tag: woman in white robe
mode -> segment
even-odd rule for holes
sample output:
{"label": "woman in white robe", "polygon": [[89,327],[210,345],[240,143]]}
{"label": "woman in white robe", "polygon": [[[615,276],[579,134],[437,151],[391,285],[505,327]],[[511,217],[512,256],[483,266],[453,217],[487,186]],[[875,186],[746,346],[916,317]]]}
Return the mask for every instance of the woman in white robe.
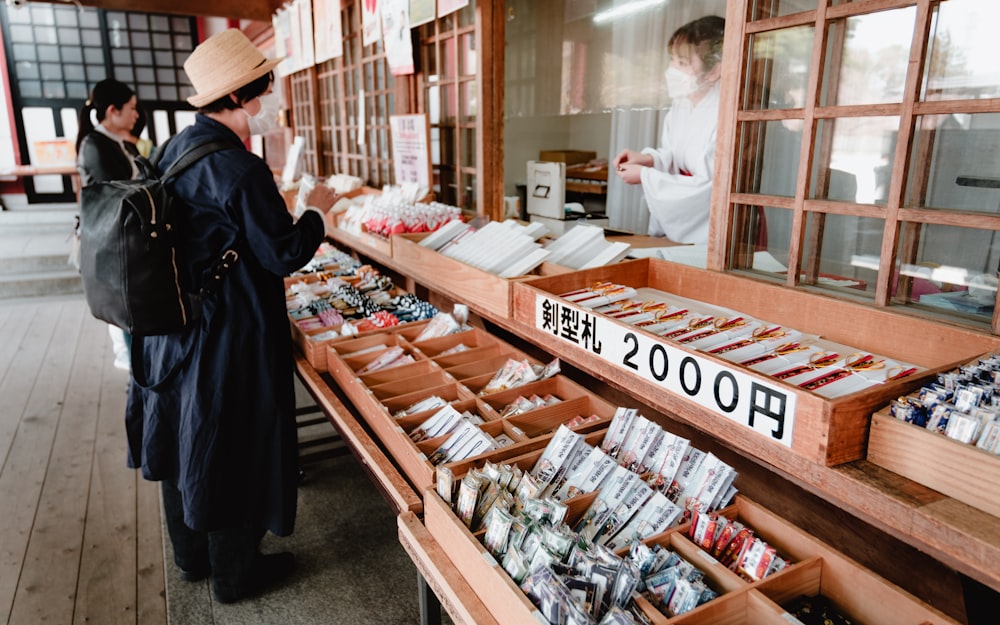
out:
{"label": "woman in white robe", "polygon": [[699,244],[707,242],[719,99],[719,89],[724,21],[722,17],[708,16],[682,26],[673,34],[668,44],[670,62],[666,75],[669,94],[674,101],[664,120],[659,148],[646,148],[639,152],[624,149],[611,163],[621,179],[628,184],[641,184],[650,215],[648,234],[655,236],[665,236],[673,242]]}

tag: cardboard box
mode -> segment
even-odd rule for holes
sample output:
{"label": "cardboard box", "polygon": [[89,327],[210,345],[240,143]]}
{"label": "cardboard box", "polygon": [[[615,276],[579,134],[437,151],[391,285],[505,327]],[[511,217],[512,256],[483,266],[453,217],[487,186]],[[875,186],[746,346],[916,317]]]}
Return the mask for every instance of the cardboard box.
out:
{"label": "cardboard box", "polygon": [[567,165],[586,163],[597,158],[597,153],[593,151],[575,150],[541,150],[539,153],[539,161],[545,161],[565,163]]}

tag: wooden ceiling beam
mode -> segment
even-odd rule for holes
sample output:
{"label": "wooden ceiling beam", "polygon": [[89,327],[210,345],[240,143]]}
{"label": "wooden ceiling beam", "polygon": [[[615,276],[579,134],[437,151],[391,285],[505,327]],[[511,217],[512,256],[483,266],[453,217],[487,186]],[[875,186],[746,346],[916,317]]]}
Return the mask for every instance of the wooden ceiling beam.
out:
{"label": "wooden ceiling beam", "polygon": [[200,16],[213,16],[237,19],[244,19],[270,22],[273,12],[283,4],[285,0],[190,0],[71,0],[73,1],[61,0],[62,2],[110,10],[135,11],[151,13],[161,13]]}

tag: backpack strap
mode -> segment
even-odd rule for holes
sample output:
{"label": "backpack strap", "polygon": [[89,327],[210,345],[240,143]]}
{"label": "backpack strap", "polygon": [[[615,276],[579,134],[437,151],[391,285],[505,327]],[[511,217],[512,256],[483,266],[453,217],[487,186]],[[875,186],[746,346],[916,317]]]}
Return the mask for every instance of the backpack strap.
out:
{"label": "backpack strap", "polygon": [[[235,147],[230,143],[218,140],[213,140],[192,147],[183,153],[162,175],[161,180],[165,182],[172,177],[177,175],[189,167],[202,158],[214,152]],[[157,156],[162,155],[166,143],[162,147]],[[152,164],[155,166],[160,161],[159,157]]]}

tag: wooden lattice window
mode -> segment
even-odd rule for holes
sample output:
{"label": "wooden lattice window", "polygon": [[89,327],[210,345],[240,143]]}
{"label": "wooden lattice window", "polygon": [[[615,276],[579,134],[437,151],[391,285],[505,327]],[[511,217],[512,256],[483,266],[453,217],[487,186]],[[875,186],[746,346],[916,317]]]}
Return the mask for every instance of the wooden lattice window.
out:
{"label": "wooden lattice window", "polygon": [[997,271],[1000,260],[1000,177],[995,156],[1000,150],[1000,91],[990,62],[1000,51],[989,14],[1000,7],[974,0],[886,0],[875,2],[796,0],[738,0],[729,4],[726,56],[728,75],[722,106],[735,115],[723,115],[720,175],[715,204],[711,266],[780,280],[791,287],[803,287],[866,301],[876,306],[904,306],[911,311],[997,328]]}
{"label": "wooden lattice window", "polygon": [[342,56],[289,76],[293,133],[304,138],[303,164],[306,171],[324,176],[341,173],[360,177],[368,186],[379,187],[394,182],[392,167],[389,116],[406,110],[406,102],[397,103],[397,85],[389,71],[381,42],[366,46],[362,45],[362,17],[360,3],[349,3],[341,12],[344,51]]}
{"label": "wooden lattice window", "polygon": [[426,107],[430,123],[433,178],[433,190],[440,201],[469,210],[476,210],[476,200],[480,190],[477,186],[478,151],[477,126],[481,89],[476,77],[481,63],[477,55],[476,2],[472,1],[467,7],[419,27],[419,50],[422,71],[420,77],[420,92]]}

